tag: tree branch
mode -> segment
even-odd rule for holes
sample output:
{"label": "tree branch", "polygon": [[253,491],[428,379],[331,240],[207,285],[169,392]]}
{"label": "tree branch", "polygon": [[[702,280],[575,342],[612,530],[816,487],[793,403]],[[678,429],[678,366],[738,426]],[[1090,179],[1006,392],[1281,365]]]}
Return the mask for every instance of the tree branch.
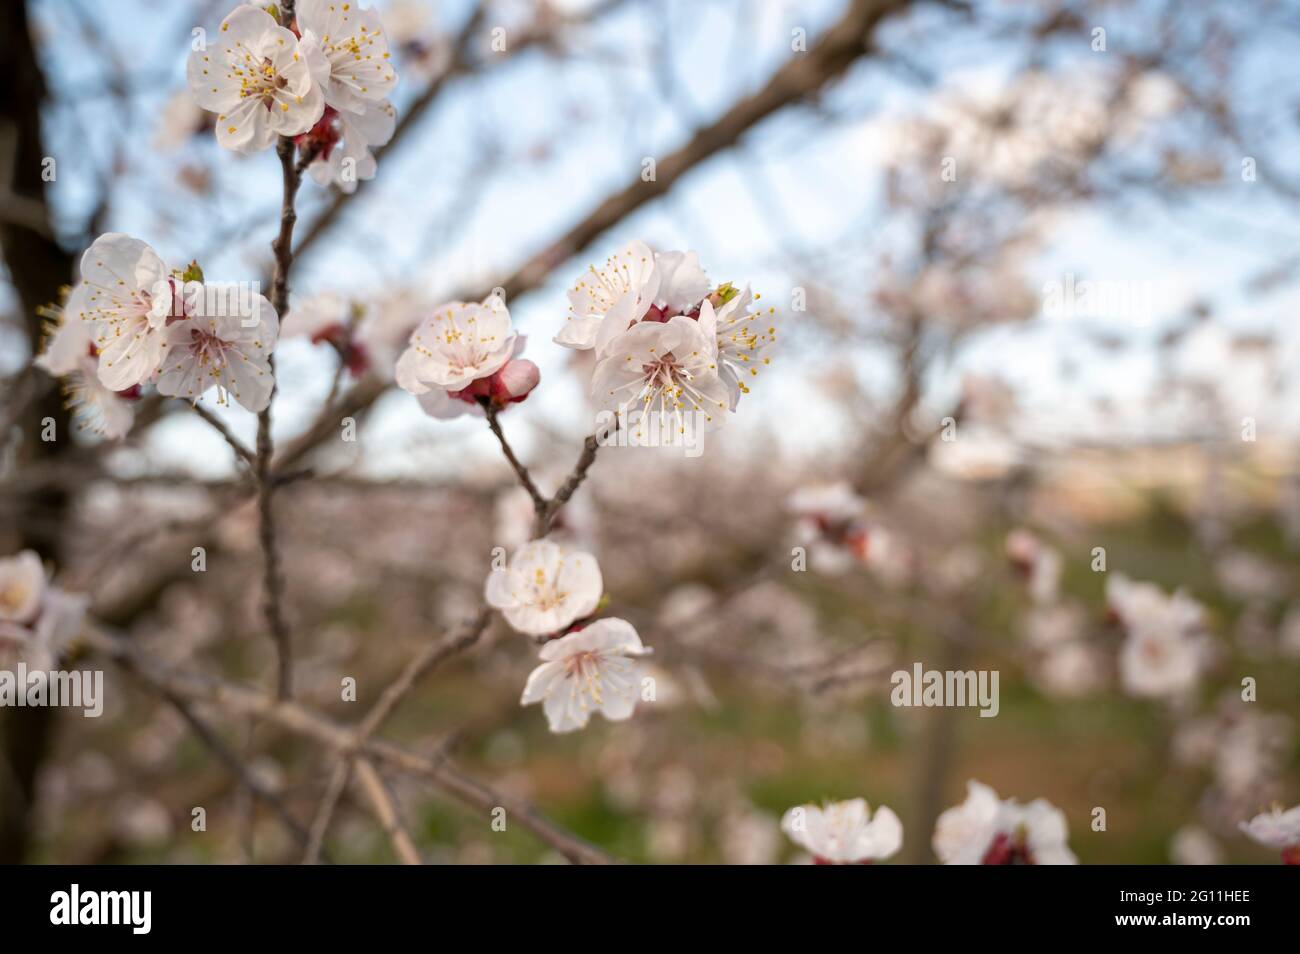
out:
{"label": "tree branch", "polygon": [[415,846],[401,821],[399,810],[391,792],[372,763],[366,758],[356,759],[356,775],[377,819],[390,841],[399,860],[408,865],[421,865],[422,861]]}
{"label": "tree branch", "polygon": [[[155,670],[129,641],[97,629],[86,635],[89,646],[130,667],[157,690],[168,689],[183,698],[213,704],[233,716],[254,716],[341,753],[353,751],[354,731],[294,701],[272,697],[256,689],[197,673]],[[504,794],[454,768],[446,758],[426,758],[381,740],[371,740],[362,746],[359,753],[379,764],[427,780],[441,791],[486,814],[502,807],[509,817],[572,862],[580,864],[606,864],[613,860],[608,854],[547,820],[529,802]]]}

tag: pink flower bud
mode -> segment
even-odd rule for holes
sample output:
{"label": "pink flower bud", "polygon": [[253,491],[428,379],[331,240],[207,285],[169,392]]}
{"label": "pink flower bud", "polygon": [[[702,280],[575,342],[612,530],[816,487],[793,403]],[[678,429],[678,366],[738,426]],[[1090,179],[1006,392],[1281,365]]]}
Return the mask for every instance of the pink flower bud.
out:
{"label": "pink flower bud", "polygon": [[523,400],[537,385],[540,379],[540,371],[534,363],[525,359],[511,359],[495,374],[497,380],[493,396],[499,400],[514,402]]}

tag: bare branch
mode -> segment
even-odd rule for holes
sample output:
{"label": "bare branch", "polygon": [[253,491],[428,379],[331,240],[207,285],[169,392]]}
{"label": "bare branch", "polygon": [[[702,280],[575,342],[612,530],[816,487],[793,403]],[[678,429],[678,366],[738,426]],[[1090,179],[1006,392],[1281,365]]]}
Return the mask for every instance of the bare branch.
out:
{"label": "bare branch", "polygon": [[[258,418],[257,452],[255,469],[258,481],[259,537],[264,559],[264,613],[277,650],[278,666],[277,688],[281,699],[292,695],[292,652],[291,637],[282,606],[283,591],[273,507],[273,496],[276,485],[272,472],[273,448],[271,433],[271,405],[276,391],[274,383],[271,396]],[[295,164],[295,147],[292,139],[281,136],[277,144],[277,154],[281,163],[283,185],[280,229],[272,247],[275,257],[271,302],[282,323],[288,312],[288,276],[293,262],[292,239],[296,218],[295,198],[301,181],[301,171]],[[292,17],[292,4],[287,4],[285,17]],[[275,357],[268,356],[273,374]]]}
{"label": "bare branch", "polygon": [[368,759],[361,758],[356,761],[356,775],[377,819],[390,841],[399,860],[408,865],[421,865],[422,861],[414,844],[402,823],[395,799],[377,770]]}
{"label": "bare branch", "polygon": [[[130,641],[103,631],[91,631],[86,638],[91,647],[130,667],[156,689],[167,689],[184,698],[214,704],[233,716],[254,716],[342,753],[353,751],[354,731],[294,701],[272,697],[256,689],[197,673],[158,670],[144,660]],[[381,740],[371,740],[361,747],[360,754],[376,762],[431,782],[436,788],[487,814],[501,807],[515,821],[572,862],[582,864],[603,864],[612,862],[611,856],[546,819],[527,801],[510,796],[460,772],[445,757],[427,758]]]}
{"label": "bare branch", "polygon": [[489,427],[497,438],[507,460],[518,477],[521,484],[532,500],[537,518],[540,521],[548,506],[548,501],[541,493],[532,478],[527,467],[520,462],[504,434],[498,420],[499,411],[488,398],[483,403]]}

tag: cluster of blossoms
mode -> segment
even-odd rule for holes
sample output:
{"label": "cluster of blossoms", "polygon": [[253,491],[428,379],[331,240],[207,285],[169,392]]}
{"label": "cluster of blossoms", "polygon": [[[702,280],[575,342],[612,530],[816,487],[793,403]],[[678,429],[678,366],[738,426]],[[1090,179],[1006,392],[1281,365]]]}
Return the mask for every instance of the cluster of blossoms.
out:
{"label": "cluster of blossoms", "polygon": [[273,11],[249,4],[239,6],[222,21],[217,39],[192,51],[187,64],[187,82],[198,106],[216,115],[215,130],[219,145],[245,154],[269,148],[281,136],[294,137],[305,155],[311,156],[309,172],[322,185],[332,181],[350,193],[358,180],[373,177],[376,165],[370,148],[385,144],[393,134],[396,114],[386,98],[397,82],[385,34],[375,11],[335,0],[300,0],[293,23],[282,26]]}
{"label": "cluster of blossoms", "polygon": [[568,348],[594,351],[597,361],[590,390],[599,407],[627,418],[634,410],[643,417],[654,416],[661,433],[680,429],[683,412],[698,413],[707,425],[720,423],[722,411],[734,411],[749,382],[769,360],[766,351],[775,340],[774,309],[753,310],[759,296],[726,283],[712,287],[694,252],[656,252],[636,240],[608,259],[599,270],[592,265],[568,292],[570,307],[566,324],[554,341]]}
{"label": "cluster of blossoms", "polygon": [[649,654],[631,623],[614,617],[591,619],[603,600],[603,580],[595,558],[584,552],[572,551],[548,540],[534,540],[518,548],[507,566],[491,571],[485,584],[485,597],[489,605],[499,610],[513,629],[545,641],[539,653],[542,663],[528,677],[520,705],[542,703],[551,731],[561,733],[585,728],[594,710],[613,722],[630,718],[643,687],[638,658]]}
{"label": "cluster of blossoms", "polygon": [[24,551],[15,556],[0,558],[0,666],[8,668],[20,661],[34,672],[47,672],[81,632],[86,609],[86,600],[83,596],[71,594],[53,586],[37,553]]}
{"label": "cluster of blossoms", "polygon": [[1109,614],[1124,628],[1125,640],[1120,652],[1119,669],[1123,687],[1133,695],[1157,698],[1177,698],[1195,689],[1212,649],[1205,634],[1203,606],[1181,591],[1167,595],[1155,583],[1131,581],[1121,574],[1114,574],[1107,580],[1106,597]]}
{"label": "cluster of blossoms", "polygon": [[[1023,806],[1011,799],[1001,800],[990,787],[971,780],[966,801],[940,814],[931,842],[936,855],[943,864],[1007,865],[1012,864],[1077,864],[1077,860],[1067,845],[1068,831],[1063,813],[1041,798]],[[896,814],[886,806],[879,807],[873,815],[865,800],[855,799],[821,806],[805,805],[787,810],[781,827],[794,842],[809,852],[815,864],[867,864],[890,857],[902,847],[903,828]]]}
{"label": "cluster of blossoms", "polygon": [[268,405],[274,385],[269,359],[279,331],[276,311],[262,295],[232,286],[206,285],[196,262],[184,269],[169,269],[158,255],[142,241],[120,233],[108,233],[98,238],[82,256],[80,282],[72,288],[61,306],[45,312],[52,318],[44,348],[35,362],[53,376],[64,378],[71,407],[80,426],[112,439],[125,435],[133,420],[132,402],[152,383],[160,394],[197,400],[210,389],[217,388],[219,403],[226,404],[231,396],[250,411],[258,412]]}

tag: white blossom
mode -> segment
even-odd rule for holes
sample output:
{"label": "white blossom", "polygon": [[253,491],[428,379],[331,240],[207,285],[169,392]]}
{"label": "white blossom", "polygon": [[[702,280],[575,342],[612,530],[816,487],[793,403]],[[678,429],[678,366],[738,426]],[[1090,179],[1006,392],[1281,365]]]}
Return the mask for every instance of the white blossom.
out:
{"label": "white blossom", "polygon": [[50,309],[46,312],[53,320],[47,328],[48,333],[43,350],[33,362],[53,376],[62,379],[64,392],[75,424],[80,428],[110,439],[122,438],[129,431],[134,419],[134,410],[130,399],[103,385],[98,376],[98,356],[93,343],[94,323],[81,317],[85,312],[86,285],[80,284],[72,290],[63,306]]}
{"label": "white blossom", "polygon": [[809,851],[815,860],[822,863],[845,864],[866,863],[891,857],[901,848],[903,833],[901,822],[890,808],[880,805],[873,814],[866,800],[859,798],[846,801],[828,803],[822,807],[810,804],[789,809],[782,818],[781,829],[797,844]]}
{"label": "white blossom", "polygon": [[943,812],[937,820],[932,845],[936,855],[943,864],[1077,864],[1077,859],[1068,847],[1068,828],[1064,814],[1045,800],[1039,798],[1024,807],[1012,799],[1001,800],[990,786],[972,780],[968,784],[968,793],[965,802]]}
{"label": "white blossom", "polygon": [[15,556],[0,558],[0,665],[7,666],[20,661],[33,671],[46,671],[53,668],[58,659],[82,629],[87,602],[83,595],[67,593],[50,583],[39,557],[32,551],[24,551]]}
{"label": "white blossom", "polygon": [[294,136],[308,131],[320,118],[325,106],[325,95],[309,67],[307,52],[293,32],[279,25],[273,16],[256,6],[245,4],[236,8],[222,23],[216,38],[206,47],[192,51],[187,62],[187,81],[197,103],[203,109],[217,114],[215,126],[217,142],[224,147],[242,153],[257,152],[273,144],[278,136]]}
{"label": "white blossom", "polygon": [[608,259],[599,271],[592,265],[568,293],[570,305],[565,327],[554,338],[556,343],[579,350],[597,349],[598,353],[615,337],[640,320],[653,304],[659,288],[659,276],[656,270],[654,253],[643,242],[634,241]]}
{"label": "white blossom", "polygon": [[260,294],[253,297],[251,315],[225,314],[208,317],[198,315],[173,321],[167,328],[168,351],[156,386],[160,394],[198,401],[210,388],[217,388],[217,404],[228,405],[230,396],[254,414],[264,410],[270,402],[274,387],[274,378],[270,360],[278,334],[278,317],[271,303]]}
{"label": "white blossom", "polygon": [[396,364],[396,378],[399,386],[415,395],[425,394],[435,389],[452,392],[463,390],[476,380],[490,376],[502,367],[515,353],[516,337],[507,307],[498,296],[491,295],[481,303],[451,302],[438,306],[432,315],[424,319],[411,335],[408,345]]}
{"label": "white blossom", "polygon": [[39,557],[34,551],[26,550],[13,557],[0,558],[0,621],[22,624],[30,623],[39,611],[45,592],[45,570]]}
{"label": "white blossom", "polygon": [[1300,863],[1300,805],[1284,810],[1279,806],[1275,806],[1269,811],[1258,814],[1249,821],[1240,823],[1240,829],[1252,839],[1262,845],[1291,852],[1286,857],[1297,859],[1293,863]]}
{"label": "white blossom", "polygon": [[361,113],[383,101],[398,81],[391,61],[387,42],[377,11],[336,0],[299,0],[296,10],[297,23],[302,35],[302,46],[315,80],[323,90],[326,103],[340,112]]}
{"label": "white blossom", "polygon": [[786,506],[796,517],[795,540],[802,546],[809,548],[810,563],[815,571],[829,575],[839,575],[867,562],[870,552],[870,535],[866,521],[867,502],[855,492],[847,481],[809,484],[792,491]]}
{"label": "white blossom", "polygon": [[331,147],[320,151],[308,167],[308,172],[317,183],[323,186],[333,184],[346,193],[354,192],[359,181],[372,179],[377,172],[377,164],[370,148],[384,145],[392,138],[396,123],[396,114],[391,104],[385,100],[368,106],[361,112],[327,111],[326,120],[334,127],[328,134]]}
{"label": "white blossom", "polygon": [[593,373],[592,394],[599,407],[623,414],[636,410],[644,417],[656,417],[662,432],[682,432],[684,413],[699,413],[706,425],[721,423],[721,414],[729,409],[729,395],[718,374],[716,343],[705,331],[703,322],[676,315],[666,322],[642,322],[615,338]]}
{"label": "white blossom", "polygon": [[98,376],[103,385],[113,391],[123,391],[148,382],[160,367],[166,348],[165,325],[172,311],[173,291],[167,267],[152,249],[142,241],[120,233],[108,233],[99,237],[82,256],[81,269],[84,291],[65,306],[66,320],[92,321],[95,327],[93,342],[98,351]]}
{"label": "white blossom", "polygon": [[1131,581],[1119,573],[1108,578],[1106,592],[1108,605],[1125,627],[1126,637],[1118,658],[1122,686],[1131,694],[1144,697],[1164,698],[1182,695],[1193,689],[1199,678],[1203,661],[1202,633],[1204,610],[1201,605],[1181,591],[1168,596],[1153,583]]}
{"label": "white blossom", "polygon": [[671,251],[654,254],[654,265],[657,275],[654,306],[664,312],[683,313],[695,307],[709,294],[710,284],[706,274],[700,265],[697,253],[693,251]]}
{"label": "white blossom", "polygon": [[180,147],[205,128],[209,115],[198,106],[192,93],[184,89],[178,89],[163,108],[153,142],[156,148],[165,151],[171,151]]}
{"label": "white blossom", "polygon": [[594,557],[584,552],[568,550],[548,540],[530,541],[516,551],[507,567],[490,572],[485,587],[485,598],[489,605],[501,611],[510,625],[520,632],[535,635],[556,633],[595,611],[603,593],[603,582],[599,567]]}
{"label": "white blossom", "polygon": [[551,732],[562,733],[584,728],[595,710],[612,722],[624,720],[633,714],[641,687],[641,672],[636,658],[649,654],[631,624],[619,618],[602,618],[582,629],[546,643],[539,652],[543,663],[530,674],[521,699],[521,706],[542,702]]}

